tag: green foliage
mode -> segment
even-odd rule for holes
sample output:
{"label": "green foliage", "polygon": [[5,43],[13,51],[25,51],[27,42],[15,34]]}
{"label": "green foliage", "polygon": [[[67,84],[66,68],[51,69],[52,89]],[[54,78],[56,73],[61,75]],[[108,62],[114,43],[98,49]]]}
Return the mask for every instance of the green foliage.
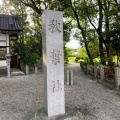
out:
{"label": "green foliage", "polygon": [[75,55],[72,49],[68,47],[65,47],[64,52],[64,60],[66,65],[69,61],[74,61],[72,60],[76,58],[74,57]]}
{"label": "green foliage", "polygon": [[68,64],[69,60],[68,61],[68,57],[64,57],[64,63],[67,64]]}
{"label": "green foliage", "polygon": [[[80,60],[82,59],[86,64],[90,64],[89,58],[88,58],[85,47],[81,47],[78,51],[78,59],[80,58]],[[78,61],[80,61],[78,60],[76,60]]]}
{"label": "green foliage", "polygon": [[80,61],[80,57],[78,55],[75,60],[75,62],[79,62]]}
{"label": "green foliage", "polygon": [[[99,45],[100,41],[103,46],[104,43],[107,53],[110,50],[120,52],[120,47],[118,43],[120,42],[119,33],[120,35],[120,14],[119,16],[120,8],[119,10],[120,5],[117,4],[117,0],[64,0],[49,0],[45,1],[35,0],[10,0],[10,5],[14,7],[16,9],[10,10],[12,9],[8,10],[5,8],[1,11],[9,11],[10,14],[13,14],[19,16],[23,28],[23,32],[20,36],[20,40],[23,45],[27,45],[29,40],[25,38],[30,37],[33,41],[29,41],[33,44],[35,52],[40,56],[41,56],[42,52],[41,53],[42,45],[41,43],[37,44],[41,46],[37,46],[36,43],[34,45],[34,41],[38,40],[37,41],[41,42],[41,21],[40,17],[45,9],[49,9],[53,10],[53,9],[61,11],[65,12],[64,13],[64,26],[63,24],[64,30],[64,46],[69,40],[71,32],[72,29],[77,28],[76,32],[74,36],[78,40],[80,40],[81,44],[87,48],[87,52],[87,54],[85,49],[79,51],[79,56],[86,61],[89,62],[88,57],[88,55],[90,60],[96,58],[100,57],[101,61],[103,62],[110,61],[108,57],[112,57],[113,53],[113,52],[110,51],[111,54],[107,55],[109,54],[104,55],[103,48],[105,48]],[[32,21],[34,24],[31,28],[27,20],[27,14],[26,10],[28,9],[32,11],[28,13]],[[65,50],[65,55],[66,57],[70,56],[74,56],[70,49]],[[34,53],[31,49],[31,48],[29,43],[30,50],[28,50],[32,53]],[[39,36],[34,40],[33,36]],[[29,48],[24,48],[25,50]],[[113,50],[114,47],[115,50]],[[89,54],[87,55],[88,52]],[[115,56],[115,52],[114,53]]]}
{"label": "green foliage", "polygon": [[74,52],[72,51],[74,50],[68,47],[65,47],[64,52],[64,56],[67,57],[71,57],[75,56]]}
{"label": "green foliage", "polygon": [[98,46],[99,42],[98,44],[98,39],[96,38],[92,39],[90,41],[90,38],[88,42],[88,46],[91,56],[92,56],[92,60],[93,59],[99,56],[99,50]]}
{"label": "green foliage", "polygon": [[33,44],[27,43],[25,44],[17,42],[13,45],[15,46],[12,46],[13,51],[19,54],[20,56],[21,61],[26,65],[32,66],[33,65],[37,63],[37,62],[40,58],[36,51],[34,50],[34,46],[31,45]]}
{"label": "green foliage", "polygon": [[[39,57],[37,53],[27,53],[27,52],[29,52],[27,49],[25,53],[23,53],[24,55],[21,57],[22,58],[22,61],[24,64],[31,66],[37,63],[39,59]],[[27,54],[26,53],[27,53]]]}
{"label": "green foliage", "polygon": [[91,64],[88,58],[89,57],[87,57],[83,59],[86,64]]}
{"label": "green foliage", "polygon": [[82,47],[78,49],[78,55],[80,58],[81,59],[88,58],[85,47]]}
{"label": "green foliage", "polygon": [[100,64],[100,58],[94,58],[93,60],[95,65],[96,63],[97,65]]}
{"label": "green foliage", "polygon": [[112,42],[112,46],[116,51],[120,51],[120,39],[114,39]]}
{"label": "green foliage", "polygon": [[69,62],[75,62],[76,57],[68,57]]}

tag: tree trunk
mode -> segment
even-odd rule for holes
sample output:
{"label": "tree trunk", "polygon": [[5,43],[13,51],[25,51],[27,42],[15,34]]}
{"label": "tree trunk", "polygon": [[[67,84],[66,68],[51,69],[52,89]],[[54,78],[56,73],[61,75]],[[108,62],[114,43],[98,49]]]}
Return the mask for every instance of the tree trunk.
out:
{"label": "tree trunk", "polygon": [[113,61],[111,49],[110,44],[107,42],[105,45],[107,54],[108,60],[108,64],[109,66],[113,66]]}
{"label": "tree trunk", "polygon": [[104,56],[103,43],[99,35],[99,48],[100,56],[101,64],[106,65],[105,57]]}
{"label": "tree trunk", "polygon": [[99,12],[99,23],[97,32],[99,36],[99,50],[100,54],[101,64],[105,64],[104,54],[103,47],[103,38],[102,29],[103,15],[102,9],[103,9],[102,1],[100,0],[98,0]]}
{"label": "tree trunk", "polygon": [[79,21],[78,13],[77,12],[73,6],[71,0],[70,3],[73,13],[74,12],[78,26],[79,29],[81,30],[82,36],[85,42],[85,46],[87,54],[92,65],[93,63],[94,65],[93,59],[92,61],[92,57],[88,48],[88,44],[86,39],[86,35],[84,30],[81,25]]}
{"label": "tree trunk", "polygon": [[91,64],[94,64],[94,61],[93,63],[92,57],[88,48],[88,44],[86,39],[84,39],[85,41],[85,46],[87,54],[89,58]]}
{"label": "tree trunk", "polygon": [[110,3],[105,0],[104,1],[104,7],[105,21],[105,27],[106,35],[104,43],[106,48],[107,56],[108,60],[106,61],[108,61],[108,65],[112,66],[113,65],[113,61],[111,52],[110,39],[110,35],[108,34],[110,30],[108,29],[110,29],[109,24],[110,26],[109,18],[110,4]]}

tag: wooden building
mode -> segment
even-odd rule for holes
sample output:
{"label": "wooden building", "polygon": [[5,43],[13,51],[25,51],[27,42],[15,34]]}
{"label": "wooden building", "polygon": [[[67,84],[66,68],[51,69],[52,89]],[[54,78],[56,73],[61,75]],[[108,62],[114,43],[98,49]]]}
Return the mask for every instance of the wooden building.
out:
{"label": "wooden building", "polygon": [[12,40],[16,40],[18,39],[18,35],[22,30],[19,18],[17,16],[9,15],[0,14],[0,66],[7,66],[6,63],[6,59],[5,55],[9,53],[11,54],[10,51],[10,41]]}

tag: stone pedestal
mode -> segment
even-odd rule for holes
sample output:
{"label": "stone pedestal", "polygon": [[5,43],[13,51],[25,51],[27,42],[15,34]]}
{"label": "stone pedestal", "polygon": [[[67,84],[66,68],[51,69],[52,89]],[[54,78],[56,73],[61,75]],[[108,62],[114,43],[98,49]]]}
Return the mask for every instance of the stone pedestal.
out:
{"label": "stone pedestal", "polygon": [[49,10],[45,10],[42,16],[42,37],[43,55],[43,79],[44,97],[44,110],[46,114],[47,112],[48,117],[58,115],[63,114],[65,113],[65,109],[64,90],[64,64],[63,45],[63,17],[62,12]]}
{"label": "stone pedestal", "polygon": [[28,117],[30,118],[26,120],[84,120],[84,118],[82,114],[82,113],[77,110],[69,109],[71,108],[66,108],[66,113],[64,115],[60,115],[51,117],[47,117],[42,109],[40,110],[39,110],[30,117]]}

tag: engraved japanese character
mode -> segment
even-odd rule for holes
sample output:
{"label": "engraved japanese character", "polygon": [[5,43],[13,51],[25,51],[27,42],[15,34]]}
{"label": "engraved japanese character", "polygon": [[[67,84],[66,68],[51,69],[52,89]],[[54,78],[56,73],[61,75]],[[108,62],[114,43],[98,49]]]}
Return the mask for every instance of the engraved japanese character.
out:
{"label": "engraved japanese character", "polygon": [[55,90],[55,81],[52,81],[52,86],[51,84],[52,92],[56,91]]}
{"label": "engraved japanese character", "polygon": [[51,51],[51,56],[50,56],[52,59],[52,64],[57,65],[59,62],[60,64],[60,56],[62,56],[59,50],[55,51],[54,48],[52,52]]}
{"label": "engraved japanese character", "polygon": [[62,90],[60,81],[58,79],[57,82],[58,90]]}
{"label": "engraved japanese character", "polygon": [[61,32],[59,28],[58,28],[60,25],[60,23],[56,20],[53,19],[48,26],[49,26],[49,29],[47,30],[51,30],[51,34],[52,33],[56,31]]}
{"label": "engraved japanese character", "polygon": [[51,91],[53,92],[57,91],[55,92],[62,90],[62,89],[61,85],[60,80],[56,80],[58,81],[52,81],[50,87]]}

